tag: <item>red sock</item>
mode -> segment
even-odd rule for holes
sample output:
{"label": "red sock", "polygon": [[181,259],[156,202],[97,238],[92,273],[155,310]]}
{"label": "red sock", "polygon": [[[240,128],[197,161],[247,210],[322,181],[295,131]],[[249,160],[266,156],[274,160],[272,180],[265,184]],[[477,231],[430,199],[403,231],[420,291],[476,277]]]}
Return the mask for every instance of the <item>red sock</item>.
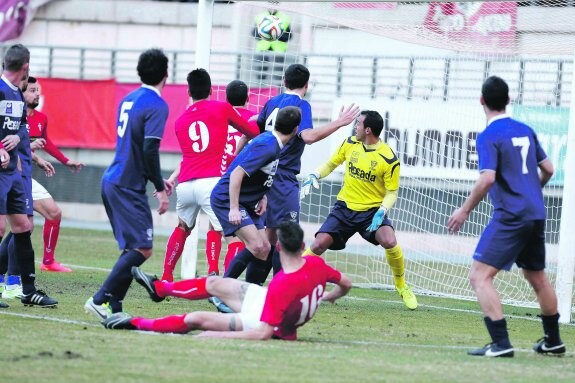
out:
{"label": "red sock", "polygon": [[245,248],[245,246],[243,242],[239,241],[237,242],[233,242],[229,244],[228,243],[228,248],[227,252],[225,256],[224,265],[224,273],[226,269],[227,270],[229,265],[232,260],[239,252]]}
{"label": "red sock", "polygon": [[215,272],[215,273],[219,274],[219,259],[221,248],[222,243],[221,238],[221,233],[214,230],[210,230],[207,232],[206,243],[206,254],[208,266],[208,274]]}
{"label": "red sock", "polygon": [[190,300],[197,300],[209,298],[211,296],[206,289],[206,278],[196,278],[176,282],[156,281],[154,283],[158,295],[162,297],[169,296],[184,298]]}
{"label": "red sock", "polygon": [[183,251],[184,245],[186,240],[190,233],[179,227],[176,227],[170,237],[167,244],[166,248],[166,252],[164,262],[164,268],[162,278],[162,280],[173,281],[173,273],[176,265]]}
{"label": "red sock", "polygon": [[153,319],[141,318],[137,317],[132,319],[131,322],[138,330],[151,331],[163,333],[186,333],[190,331],[184,320],[186,315],[178,315],[168,316],[163,318]]}
{"label": "red sock", "polygon": [[46,220],[43,229],[43,240],[44,244],[43,263],[47,265],[51,264],[55,261],[54,256],[55,249],[58,241],[61,220],[59,219],[57,220]]}

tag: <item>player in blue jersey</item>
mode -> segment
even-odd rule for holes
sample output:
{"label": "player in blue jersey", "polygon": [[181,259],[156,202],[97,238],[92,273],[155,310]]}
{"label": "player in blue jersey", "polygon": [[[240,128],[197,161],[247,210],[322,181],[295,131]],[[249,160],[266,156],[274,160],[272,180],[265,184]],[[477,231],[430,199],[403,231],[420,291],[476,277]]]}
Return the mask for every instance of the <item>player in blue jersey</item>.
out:
{"label": "player in blue jersey", "polygon": [[[27,204],[31,205],[31,200],[27,194],[21,173],[17,170],[18,154],[16,145],[26,145],[29,153],[29,143],[27,130],[25,101],[19,85],[28,78],[30,53],[26,47],[18,43],[8,48],[4,56],[3,65],[4,69],[0,83],[0,120],[3,124],[0,128],[0,161],[2,165],[0,169],[0,241],[5,232],[7,215],[14,238],[14,248],[21,277],[23,293],[20,301],[25,305],[45,307],[55,307],[58,302],[35,287],[35,276],[34,253],[31,240],[31,224],[27,215]],[[27,166],[25,157],[20,158],[23,167]],[[8,137],[18,135],[22,142],[14,137]]]}
{"label": "player in blue jersey", "polygon": [[253,254],[247,249],[242,250],[233,260],[225,276],[237,278],[247,266],[246,281],[253,283],[262,284],[266,279],[271,267],[272,258],[276,265],[275,272],[281,267],[279,260],[279,253],[274,249],[277,239],[276,230],[281,222],[288,221],[299,223],[300,206],[299,201],[299,183],[296,177],[300,173],[302,155],[306,145],[322,140],[340,128],[349,124],[359,115],[359,108],[354,105],[341,109],[338,119],[318,128],[313,128],[311,105],[304,98],[307,91],[310,74],[309,70],[302,64],[292,64],[286,70],[284,76],[285,92],[270,99],[264,106],[258,117],[258,124],[261,130],[269,130],[274,126],[276,118],[282,107],[293,106],[300,108],[302,117],[296,137],[287,144],[280,156],[277,173],[272,186],[268,194],[268,204],[265,220],[267,235],[271,246],[269,254],[262,258]]}
{"label": "player in blue jersey", "polygon": [[538,142],[535,132],[528,126],[509,117],[506,113],[506,106],[509,102],[508,85],[500,77],[492,76],[483,83],[481,100],[487,119],[487,126],[477,139],[480,176],[469,196],[460,208],[454,211],[447,224],[449,231],[457,232],[475,207],[488,193],[494,207],[493,217],[484,230],[475,251],[469,277],[484,315],[484,320],[492,341],[483,348],[469,351],[468,355],[491,357],[513,357],[514,351],[510,342],[499,296],[492,281],[500,270],[509,270],[514,263],[523,270],[524,276],[533,288],[541,307],[544,336],[532,347],[536,353],[561,355],[565,353],[565,347],[560,338],[556,294],[545,273],[545,209],[542,188],[554,173],[553,166]]}
{"label": "player in blue jersey", "polygon": [[278,168],[280,154],[294,138],[303,115],[298,107],[290,106],[278,111],[273,132],[264,132],[252,140],[239,154],[213,189],[211,195],[211,206],[221,225],[225,236],[235,235],[243,241],[248,251],[259,259],[265,259],[270,251],[270,244],[265,233],[264,222],[264,215],[267,205],[267,194],[275,181],[274,177]]}
{"label": "player in blue jersey", "polygon": [[102,197],[115,237],[122,252],[112,270],[98,292],[85,303],[85,310],[94,314],[100,319],[104,319],[113,313],[123,311],[122,302],[132,281],[131,267],[140,265],[152,255],[153,235],[153,222],[146,192],[147,180],[151,181],[155,188],[154,196],[158,199],[159,205],[157,210],[159,214],[166,213],[169,204],[168,195],[174,187],[162,178],[160,167],[159,148],[168,115],[168,104],[160,97],[167,78],[168,58],[160,49],[150,49],[140,55],[137,66],[138,74],[143,85],[123,98],[118,109],[116,153],[114,160],[105,172],[102,179]]}

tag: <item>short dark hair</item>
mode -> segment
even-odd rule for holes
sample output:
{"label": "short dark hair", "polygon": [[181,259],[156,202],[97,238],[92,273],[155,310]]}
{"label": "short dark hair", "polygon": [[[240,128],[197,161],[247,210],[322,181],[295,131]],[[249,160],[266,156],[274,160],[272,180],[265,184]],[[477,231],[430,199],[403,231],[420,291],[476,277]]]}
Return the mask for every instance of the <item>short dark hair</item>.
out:
{"label": "short dark hair", "polygon": [[491,76],[485,80],[482,86],[482,96],[486,106],[493,111],[504,111],[509,101],[509,88],[507,84],[504,80],[499,77],[495,76]]}
{"label": "short dark hair", "polygon": [[370,128],[374,136],[379,137],[383,129],[383,119],[380,114],[376,111],[368,110],[364,110],[359,114],[365,116],[364,124],[364,128]]}
{"label": "short dark hair", "polygon": [[16,72],[22,69],[22,67],[30,61],[30,53],[28,49],[24,45],[20,44],[16,44],[9,47],[6,51],[4,55],[3,64],[4,70],[12,72]]}
{"label": "short dark hair", "polygon": [[278,240],[281,245],[282,249],[289,253],[297,253],[301,250],[304,236],[303,230],[299,224],[294,222],[289,221],[281,222],[277,230],[277,234]]}
{"label": "short dark hair", "polygon": [[283,134],[288,135],[292,133],[299,125],[302,117],[300,108],[292,106],[281,108],[277,114],[274,129]]}
{"label": "short dark hair", "polygon": [[303,88],[308,82],[310,77],[310,73],[307,67],[301,64],[291,64],[286,70],[284,76],[285,85],[287,89],[296,89]]}
{"label": "short dark hair", "polygon": [[191,97],[195,100],[200,100],[208,98],[210,94],[211,88],[211,79],[209,74],[206,70],[202,68],[198,68],[190,72],[187,76],[188,90]]}
{"label": "short dark hair", "polygon": [[234,80],[229,83],[226,87],[226,98],[228,102],[233,106],[244,106],[248,98],[248,89],[247,84],[240,80]]}
{"label": "short dark hair", "polygon": [[161,49],[154,48],[144,51],[139,57],[137,68],[137,72],[143,84],[154,86],[158,84],[167,76],[168,66],[168,59]]}
{"label": "short dark hair", "polygon": [[29,76],[28,79],[27,83],[32,84],[37,83],[37,79],[35,77],[31,76]]}

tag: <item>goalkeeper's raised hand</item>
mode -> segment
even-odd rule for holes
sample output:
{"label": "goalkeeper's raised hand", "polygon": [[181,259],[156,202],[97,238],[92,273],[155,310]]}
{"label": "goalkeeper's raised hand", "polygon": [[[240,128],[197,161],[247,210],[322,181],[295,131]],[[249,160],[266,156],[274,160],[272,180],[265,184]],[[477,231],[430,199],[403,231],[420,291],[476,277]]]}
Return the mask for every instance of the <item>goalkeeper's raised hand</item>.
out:
{"label": "goalkeeper's raised hand", "polygon": [[307,176],[302,185],[302,187],[300,191],[300,200],[302,200],[311,193],[311,189],[312,185],[315,189],[319,189],[319,187],[318,176],[314,173],[312,173]]}
{"label": "goalkeeper's raised hand", "polygon": [[383,207],[380,207],[373,217],[371,225],[368,227],[368,231],[372,232],[378,230],[382,223],[387,211],[387,209]]}

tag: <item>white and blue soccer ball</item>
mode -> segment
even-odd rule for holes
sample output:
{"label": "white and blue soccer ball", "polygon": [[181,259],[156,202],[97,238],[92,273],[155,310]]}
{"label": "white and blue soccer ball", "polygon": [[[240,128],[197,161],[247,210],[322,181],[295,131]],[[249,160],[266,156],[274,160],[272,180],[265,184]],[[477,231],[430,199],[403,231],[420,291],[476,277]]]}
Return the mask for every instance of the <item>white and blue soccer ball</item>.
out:
{"label": "white and blue soccer ball", "polygon": [[271,15],[266,15],[260,22],[257,27],[257,32],[259,36],[263,39],[267,41],[274,41],[280,38],[284,31],[283,26],[281,21],[278,17]]}

